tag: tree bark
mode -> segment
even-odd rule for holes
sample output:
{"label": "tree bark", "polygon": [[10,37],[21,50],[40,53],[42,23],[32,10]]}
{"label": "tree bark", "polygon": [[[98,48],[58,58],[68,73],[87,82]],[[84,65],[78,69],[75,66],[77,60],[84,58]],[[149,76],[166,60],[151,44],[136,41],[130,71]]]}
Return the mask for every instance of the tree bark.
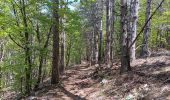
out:
{"label": "tree bark", "polygon": [[91,61],[91,46],[90,45],[92,40],[90,39],[93,38],[89,35],[91,35],[90,32],[85,32],[86,46],[86,59],[88,62]]}
{"label": "tree bark", "polygon": [[97,64],[98,62],[98,50],[99,52],[98,48],[99,50],[98,45],[98,33],[96,25],[94,25],[94,46],[93,59],[93,64]]}
{"label": "tree bark", "polygon": [[59,0],[52,0],[53,4],[52,3],[53,15],[53,29],[52,27],[53,32],[52,30],[53,36],[53,51],[52,66],[52,73],[51,80],[51,84],[58,84],[59,82],[59,16],[58,12],[59,8]]}
{"label": "tree bark", "polygon": [[64,66],[65,62],[65,34],[64,29],[61,34],[61,61],[60,70],[60,74],[64,73],[65,65]]}
{"label": "tree bark", "polygon": [[[147,57],[151,54],[150,53],[148,46],[148,40],[150,28],[150,20],[146,25],[144,30],[143,39],[143,43],[141,47],[141,56],[143,57]],[[148,21],[151,16],[151,1],[153,0],[147,0],[146,12],[145,23]]]}
{"label": "tree bark", "polygon": [[100,29],[99,42],[99,62],[102,62],[102,50],[103,38],[102,26],[103,22],[102,24],[102,18],[100,24],[101,24]]}
{"label": "tree bark", "polygon": [[22,6],[21,10],[20,8],[22,14],[24,29],[25,41],[25,45],[24,49],[25,53],[25,62],[27,66],[25,69],[26,73],[26,84],[25,88],[26,90],[26,94],[30,94],[31,88],[31,84],[30,80],[31,80],[32,67],[31,52],[29,45],[30,45],[30,37],[28,31],[27,27],[28,28],[27,18],[26,13],[26,9],[25,0],[21,0],[23,1],[20,1],[20,3]]}
{"label": "tree bark", "polygon": [[111,40],[110,27],[110,0],[106,0],[106,43],[105,56],[105,61],[108,66],[110,66],[110,53],[111,47],[110,49],[111,45]]}
{"label": "tree bark", "polygon": [[[50,37],[52,27],[50,27],[48,34],[47,32],[47,37],[45,43],[43,47],[43,50],[38,51],[40,52],[39,59],[38,72],[38,79],[34,89],[37,89],[42,79],[42,73],[43,67],[43,63],[45,60],[46,54],[47,56],[47,52],[48,51],[44,52],[48,47],[48,45]],[[36,30],[37,34],[37,38],[39,42],[39,46],[41,46],[41,42],[42,42],[40,38],[40,34],[38,30],[39,30],[38,27],[39,27],[37,24],[37,32]]]}
{"label": "tree bark", "polygon": [[145,28],[150,21],[156,13],[160,7],[161,7],[165,0],[162,0],[161,2],[151,15],[147,21],[146,21],[141,29],[134,40],[130,45],[129,48],[131,48],[133,44],[134,44],[141,34],[145,29]]}
{"label": "tree bark", "polygon": [[114,25],[115,21],[115,13],[114,15],[115,7],[115,0],[110,0],[111,5],[110,3],[111,7],[109,8],[111,9],[110,12],[110,18],[111,16],[110,21],[110,30],[111,34],[110,32],[111,36],[111,44],[110,57],[111,63],[113,63],[114,53],[114,33],[115,29]]}
{"label": "tree bark", "polygon": [[121,33],[121,64],[120,71],[121,73],[126,72],[131,70],[130,63],[130,58],[128,46],[129,45],[129,41],[127,33],[127,0],[121,0],[121,29],[120,27]]}
{"label": "tree bark", "polygon": [[66,54],[66,67],[68,67],[70,60],[71,50],[73,43],[71,42],[72,40],[70,38],[69,44],[67,46],[66,51],[67,49]]}
{"label": "tree bark", "polygon": [[[0,64],[3,60],[4,54],[4,42],[3,41],[1,42],[0,40]],[[2,88],[2,67],[0,65],[0,92]]]}
{"label": "tree bark", "polygon": [[[130,7],[130,23],[129,21],[130,27],[130,43],[131,43],[135,40],[137,31],[137,26],[138,12],[139,4],[139,0],[131,0]],[[134,43],[130,49],[130,54],[132,55],[130,55],[132,60],[135,60],[136,58],[136,49],[135,51],[136,47],[136,44]]]}
{"label": "tree bark", "polygon": [[[64,23],[65,19],[64,21],[65,15],[65,13],[62,19],[61,17],[61,29],[62,27],[61,36],[61,57],[59,58],[61,58],[60,62],[61,60],[60,65],[60,74],[63,74],[64,73],[65,65],[65,31],[63,25],[64,27]],[[67,4],[65,4],[64,6],[65,10],[67,8]],[[62,0],[63,3],[65,3],[65,0]],[[61,5],[61,8],[63,8],[63,5]],[[68,4],[68,1],[67,2]]]}
{"label": "tree bark", "polygon": [[92,9],[92,13],[93,23],[93,27],[92,25],[93,29],[93,53],[92,66],[94,64],[98,64],[98,59],[99,55],[98,57],[99,52],[98,54],[99,50],[98,41],[98,32],[99,32],[98,28],[99,30],[98,25],[98,10],[99,10],[97,5],[98,5],[96,1],[95,3],[94,3],[91,5]]}

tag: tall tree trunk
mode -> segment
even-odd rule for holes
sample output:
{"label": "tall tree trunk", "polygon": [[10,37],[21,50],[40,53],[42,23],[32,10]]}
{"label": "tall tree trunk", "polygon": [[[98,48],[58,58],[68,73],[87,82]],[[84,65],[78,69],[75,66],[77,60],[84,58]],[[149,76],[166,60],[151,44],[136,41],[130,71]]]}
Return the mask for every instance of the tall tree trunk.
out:
{"label": "tall tree trunk", "polygon": [[86,46],[86,59],[89,63],[90,59],[91,53],[90,47],[91,48],[90,46],[91,42],[91,37],[89,32],[85,32]]}
{"label": "tall tree trunk", "polygon": [[[131,0],[130,7],[130,43],[131,43],[135,40],[137,31],[137,26],[138,12],[139,4],[139,0]],[[134,60],[136,59],[136,49],[135,51],[136,47],[136,44],[134,43],[130,49],[131,59]]]}
{"label": "tall tree trunk", "polygon": [[67,49],[66,54],[66,67],[68,67],[70,61],[71,49],[73,44],[72,41],[71,43],[72,39],[70,39],[69,44],[67,46],[66,51]]}
{"label": "tall tree trunk", "polygon": [[25,68],[26,74],[26,88],[25,86],[26,90],[26,94],[30,94],[31,88],[31,81],[30,83],[31,78],[32,66],[31,55],[31,51],[29,46],[30,44],[30,39],[29,41],[30,36],[29,35],[27,27],[28,28],[27,18],[26,13],[26,9],[25,0],[21,0],[23,1],[20,1],[20,3],[22,6],[21,10],[23,21],[24,28],[25,38],[25,62],[28,67]]}
{"label": "tall tree trunk", "polygon": [[1,42],[0,40],[0,62],[4,61],[3,60],[4,54],[4,45],[5,45],[3,41]]}
{"label": "tall tree trunk", "polygon": [[89,37],[89,41],[90,39],[89,44],[89,49],[90,51],[89,52],[90,56],[89,54],[90,58],[89,56],[90,60],[90,65],[93,65],[93,54],[94,48],[93,50],[94,42],[93,38],[94,40],[93,36],[93,32],[90,32]]}
{"label": "tall tree trunk", "polygon": [[110,32],[111,36],[111,44],[110,57],[111,63],[113,63],[114,49],[114,33],[115,27],[114,29],[115,17],[115,13],[114,15],[115,7],[115,0],[110,0],[110,30],[111,34]]}
{"label": "tall tree trunk", "polygon": [[[151,54],[150,53],[148,46],[148,40],[150,28],[150,21],[149,21],[146,26],[144,30],[143,39],[143,43],[141,47],[141,56],[143,57],[147,57]],[[151,15],[151,1],[153,0],[147,0],[146,13],[145,23],[148,21]]]}
{"label": "tall tree trunk", "polygon": [[97,27],[98,26],[94,25],[94,34],[93,32],[94,36],[94,45],[93,58],[93,64],[97,64],[98,62],[98,50],[99,52],[98,48],[99,50],[98,45],[98,32]]}
{"label": "tall tree trunk", "polygon": [[98,40],[98,31],[99,33],[98,26],[98,20],[97,19],[98,15],[97,17],[98,11],[98,9],[97,2],[96,2],[92,4],[92,18],[96,20],[93,20],[93,59],[92,64],[97,64],[98,62],[98,53],[99,55],[98,51],[99,53]]}
{"label": "tall tree trunk", "polygon": [[[43,47],[43,50],[38,51],[40,52],[39,59],[38,73],[38,79],[34,89],[37,89],[42,79],[42,75],[43,65],[44,60],[45,62],[45,58],[47,54],[46,48],[47,50],[49,41],[50,37],[51,31],[52,26],[51,28],[50,26],[49,33],[47,33],[47,37],[45,43]],[[41,42],[42,42],[40,38],[39,26],[37,22],[37,30],[36,28],[37,37],[39,44],[39,46],[41,46]]]}
{"label": "tall tree trunk", "polygon": [[[1,42],[0,40],[0,64],[3,60],[4,54],[4,42],[3,41]],[[2,67],[0,65],[0,92],[2,88]]]}
{"label": "tall tree trunk", "polygon": [[110,66],[110,52],[111,48],[110,50],[111,44],[111,40],[110,27],[110,2],[109,1],[111,0],[106,0],[106,45],[105,54],[105,58],[106,64]]}
{"label": "tall tree trunk", "polygon": [[95,34],[95,64],[98,64],[98,53],[99,55],[98,51],[99,53],[98,40],[98,29]]}
{"label": "tall tree trunk", "polygon": [[121,33],[121,66],[120,71],[121,73],[126,72],[131,70],[130,63],[130,58],[128,46],[129,45],[129,41],[127,33],[127,0],[121,0],[121,29],[120,27]]}
{"label": "tall tree trunk", "polygon": [[53,33],[53,51],[52,66],[52,73],[51,80],[51,84],[58,84],[59,82],[59,16],[58,14],[59,10],[58,12],[59,8],[59,0],[52,0],[53,4],[53,8],[52,6],[53,12],[53,25],[54,23],[52,31]]}
{"label": "tall tree trunk", "polygon": [[102,24],[102,18],[100,24],[101,24],[100,29],[99,42],[99,62],[102,62],[102,50],[103,38],[102,26],[103,22]]}
{"label": "tall tree trunk", "polygon": [[[38,51],[40,52],[39,59],[38,73],[38,79],[34,89],[37,89],[40,83],[42,75],[42,71],[43,59],[43,55],[44,57],[42,50]],[[38,20],[37,22],[36,29],[38,44],[39,42],[39,46],[41,46],[41,43],[40,34]]]}
{"label": "tall tree trunk", "polygon": [[[64,22],[65,14],[62,19],[61,17],[61,29],[62,27],[61,36],[61,58],[60,62],[61,60],[60,65],[60,74],[64,73],[65,65],[65,31],[63,25],[64,27]],[[64,6],[65,10],[67,7],[67,5],[68,1]],[[62,0],[63,3],[65,3],[65,0]],[[61,8],[63,8],[63,5],[61,5]]]}
{"label": "tall tree trunk", "polygon": [[65,65],[64,66],[65,62],[65,34],[64,29],[61,34],[61,59],[60,72],[61,74],[64,73]]}

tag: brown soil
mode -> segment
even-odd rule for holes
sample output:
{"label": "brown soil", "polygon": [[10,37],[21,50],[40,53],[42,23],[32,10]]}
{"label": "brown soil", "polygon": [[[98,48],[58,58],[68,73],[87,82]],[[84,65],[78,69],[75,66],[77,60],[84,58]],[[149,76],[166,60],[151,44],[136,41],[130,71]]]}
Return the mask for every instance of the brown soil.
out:
{"label": "brown soil", "polygon": [[32,95],[24,99],[35,100],[94,100],[92,99],[101,100],[170,100],[170,56],[161,54],[162,55],[155,55],[152,57],[145,59],[138,59],[134,61],[131,63],[132,67],[133,70],[127,73],[120,75],[119,72],[120,63],[116,63],[111,67],[107,67],[104,65],[100,66],[100,69],[97,68],[97,65],[93,66],[88,66],[90,65],[86,63],[74,66],[65,72],[61,79],[62,79],[61,85],[57,86],[51,86],[49,81],[47,79],[47,82],[43,84],[43,87]]}

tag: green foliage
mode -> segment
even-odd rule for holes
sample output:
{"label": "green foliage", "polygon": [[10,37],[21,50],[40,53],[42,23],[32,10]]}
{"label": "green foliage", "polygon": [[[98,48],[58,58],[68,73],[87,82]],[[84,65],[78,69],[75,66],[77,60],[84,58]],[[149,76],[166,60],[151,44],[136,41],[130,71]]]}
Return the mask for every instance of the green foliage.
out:
{"label": "green foliage", "polygon": [[[15,91],[20,92],[25,92],[26,68],[30,67],[29,66],[28,62],[25,61],[26,58],[25,49],[24,49],[27,45],[30,50],[29,54],[27,55],[31,57],[31,64],[32,68],[30,74],[31,72],[31,80],[28,80],[33,88],[37,81],[38,72],[40,63],[40,58],[43,57],[43,72],[42,74],[48,77],[51,73],[51,66],[52,52],[51,54],[52,48],[52,36],[50,33],[48,45],[45,49],[44,45],[48,39],[48,34],[52,31],[49,29],[53,26],[52,17],[52,3],[48,0],[31,0],[27,1],[25,6],[26,16],[28,26],[25,27],[23,19],[23,13],[21,10],[22,4],[20,4],[18,0],[0,0],[0,42],[5,44],[0,52],[3,52],[3,58],[0,62],[0,70],[2,73],[3,78],[0,79],[2,84],[0,84],[2,88],[8,87],[12,87]],[[87,31],[91,31],[92,22],[90,18],[92,17],[87,14],[91,11],[91,4],[96,2],[96,0],[70,0],[67,2],[63,2],[65,1],[60,2],[59,16],[65,21],[60,24],[60,31],[63,30],[66,36],[65,45],[66,50],[65,51],[65,58],[67,62],[68,60],[69,65],[73,64],[78,63],[84,58],[86,51],[86,45],[84,33]],[[149,41],[150,47],[157,43],[157,33],[162,27],[170,28],[170,22],[169,18],[170,14],[169,1],[166,1],[153,18],[151,22],[151,31]],[[117,56],[120,52],[120,7],[120,1],[116,0],[115,5],[115,19],[114,28],[115,26],[114,35],[114,51]],[[145,20],[146,0],[140,0],[140,5],[138,23],[138,33],[144,24]],[[104,41],[102,47],[104,53],[105,47],[105,32],[106,34],[105,28],[106,26],[104,22],[103,25],[102,31],[104,34]],[[102,21],[105,22],[106,19],[105,14],[105,10],[101,11],[99,16],[102,17]],[[25,32],[26,29],[29,34],[29,43],[30,44],[26,45]],[[165,42],[166,34],[166,30],[162,30],[162,35],[159,33],[162,37],[161,41]],[[156,0],[152,5],[152,12],[156,8],[159,1]],[[143,38],[142,34],[137,41],[137,46],[141,45]],[[73,6],[77,9],[71,9],[71,6]],[[12,39],[8,36],[11,35]]]}

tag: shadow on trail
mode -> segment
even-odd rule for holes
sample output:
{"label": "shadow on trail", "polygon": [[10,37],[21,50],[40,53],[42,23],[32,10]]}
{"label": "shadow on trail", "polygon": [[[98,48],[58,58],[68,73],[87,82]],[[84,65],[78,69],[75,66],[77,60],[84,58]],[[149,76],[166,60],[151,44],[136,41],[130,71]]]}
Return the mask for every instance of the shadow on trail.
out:
{"label": "shadow on trail", "polygon": [[64,94],[66,94],[66,95],[74,100],[88,100],[77,95],[75,95],[72,93],[66,90],[64,87],[60,86],[59,87]]}

